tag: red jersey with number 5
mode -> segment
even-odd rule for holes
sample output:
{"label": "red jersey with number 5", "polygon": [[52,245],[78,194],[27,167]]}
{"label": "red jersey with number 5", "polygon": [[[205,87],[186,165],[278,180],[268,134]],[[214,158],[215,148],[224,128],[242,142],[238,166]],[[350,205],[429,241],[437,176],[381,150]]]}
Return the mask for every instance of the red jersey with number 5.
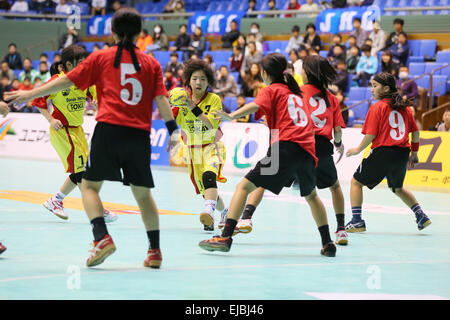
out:
{"label": "red jersey with number 5", "polygon": [[161,67],[157,60],[135,48],[135,52],[141,69],[138,73],[134,67],[130,54],[127,50],[123,50],[119,68],[113,68],[114,61],[118,47],[114,46],[105,50],[100,50],[91,54],[73,70],[66,75],[79,89],[84,90],[92,85],[96,85],[98,96],[98,112],[96,118],[97,122],[103,122],[150,131],[151,127],[151,122],[153,99],[157,96],[163,95],[167,96],[167,92],[163,82]]}
{"label": "red jersey with number 5", "polygon": [[409,133],[412,132],[418,131],[418,128],[410,108],[404,108],[397,110],[392,109],[389,104],[391,99],[384,99],[371,106],[368,112],[361,133],[374,135],[375,137],[372,143],[372,149],[382,146],[397,146],[406,148],[410,147],[409,138]]}
{"label": "red jersey with number 5", "polygon": [[308,111],[304,105],[302,100],[299,96],[292,93],[286,85],[278,83],[274,83],[267,87],[261,89],[257,95],[254,101],[260,108],[255,115],[255,119],[258,120],[264,115],[266,118],[268,126],[271,131],[271,144],[278,141],[290,141],[298,144],[306,151],[311,154],[317,163],[317,159],[315,155],[315,142],[313,130],[313,124],[308,115]]}
{"label": "red jersey with number 5", "polygon": [[327,91],[327,95],[330,105],[327,109],[327,107],[324,99],[319,96],[320,90],[314,86],[309,84],[301,87],[303,94],[303,102],[309,109],[311,121],[313,121],[315,134],[323,136],[330,140],[333,139],[333,129],[338,126],[345,128],[346,126],[341,113],[339,101],[331,92]]}

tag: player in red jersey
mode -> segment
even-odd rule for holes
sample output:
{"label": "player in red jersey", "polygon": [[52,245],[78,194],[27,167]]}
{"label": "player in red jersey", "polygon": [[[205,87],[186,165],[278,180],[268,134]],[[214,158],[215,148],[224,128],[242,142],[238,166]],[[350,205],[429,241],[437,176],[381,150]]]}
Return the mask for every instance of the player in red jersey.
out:
{"label": "player in red jersey", "polygon": [[[366,231],[365,221],[361,217],[362,213],[361,209],[363,200],[362,187],[366,186],[371,190],[387,177],[388,187],[415,213],[418,229],[421,230],[428,226],[431,222],[423,211],[412,193],[403,188],[403,184],[408,164],[412,167],[418,162],[418,154],[420,134],[412,112],[408,107],[412,105],[411,101],[403,99],[396,88],[395,79],[390,73],[380,73],[372,81],[372,93],[375,99],[380,101],[370,107],[361,132],[365,135],[360,145],[347,151],[347,156],[357,155],[371,143],[372,150],[369,156],[363,160],[353,176],[350,193],[353,219],[346,225],[347,232],[359,232]],[[410,145],[408,136],[412,131],[412,140]]]}
{"label": "player in red jersey", "polygon": [[198,246],[209,251],[229,251],[232,243],[232,235],[244,208],[248,195],[259,187],[269,190],[278,195],[285,185],[295,177],[299,182],[301,196],[305,197],[319,230],[322,240],[322,255],[335,257],[336,247],[332,241],[330,235],[325,208],[315,189],[316,184],[315,167],[318,160],[315,155],[313,124],[308,115],[301,97],[302,93],[294,78],[286,72],[287,61],[283,55],[276,53],[266,56],[262,61],[262,78],[268,86],[260,90],[254,102],[250,103],[230,114],[218,111],[216,115],[224,120],[232,120],[256,112],[255,118],[259,119],[264,115],[271,133],[271,144],[266,157],[259,161],[238,185],[230,204],[227,220],[221,236],[216,236],[211,239],[200,242]]}
{"label": "player in red jersey", "polygon": [[[97,86],[98,104],[97,124],[91,142],[90,152],[81,187],[83,204],[93,228],[94,240],[92,252],[87,261],[87,266],[91,267],[100,264],[116,250],[115,245],[107,230],[103,216],[103,209],[99,193],[104,180],[121,181],[126,185],[131,185],[132,192],[139,206],[150,244],[144,264],[145,267],[160,268],[162,257],[159,245],[159,220],[157,208],[150,191],[154,186],[150,166],[150,143],[149,132],[151,128],[152,104],[154,98],[171,136],[177,128],[167,97],[167,93],[163,83],[161,67],[155,58],[145,55],[133,45],[142,30],[142,18],[136,10],[127,8],[117,10],[112,19],[112,34],[117,44],[108,49],[95,52],[66,75],[32,91],[19,91],[7,95],[7,100],[14,102],[21,102],[60,91],[74,85],[83,90],[93,85]],[[176,140],[169,138],[169,147],[175,144]]]}

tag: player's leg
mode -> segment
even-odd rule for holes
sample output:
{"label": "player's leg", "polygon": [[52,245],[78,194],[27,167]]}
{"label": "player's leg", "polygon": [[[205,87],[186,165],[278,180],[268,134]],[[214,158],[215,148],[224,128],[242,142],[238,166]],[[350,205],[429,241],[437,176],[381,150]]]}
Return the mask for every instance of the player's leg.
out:
{"label": "player's leg", "polygon": [[204,199],[205,197],[204,207],[200,215],[200,220],[204,227],[206,231],[210,231],[214,230],[214,213],[216,209],[217,202],[218,196],[218,192],[216,178],[217,177],[215,173],[211,171],[205,171],[202,175],[202,182],[204,189]]}
{"label": "player's leg", "polygon": [[249,233],[252,231],[253,227],[252,217],[256,209],[262,200],[265,190],[265,189],[260,187],[250,193],[249,197],[242,216],[239,220],[236,228],[235,233]]}
{"label": "player's leg", "polygon": [[329,188],[331,192],[333,205],[337,223],[337,229],[335,233],[336,237],[336,244],[343,245],[348,245],[348,236],[345,230],[345,202],[343,194],[342,189],[338,180]]}
{"label": "player's leg", "polygon": [[47,209],[58,217],[62,219],[67,220],[68,218],[68,214],[64,212],[64,207],[63,202],[66,196],[71,192],[77,187],[76,180],[74,176],[76,174],[70,174],[66,179],[62,186],[61,186],[59,191],[53,196],[48,199],[43,205]]}
{"label": "player's leg", "polygon": [[362,218],[363,189],[363,184],[358,181],[354,178],[352,178],[350,189],[350,199],[352,211],[352,218],[350,222],[345,227],[347,232],[361,232],[366,231],[366,227],[365,222]]}
{"label": "player's leg", "polygon": [[131,184],[131,189],[134,197],[140,209],[142,220],[144,224],[149,241],[149,248],[147,253],[147,257],[144,262],[144,267],[158,268],[161,266],[162,260],[162,255],[160,249],[160,240],[159,217],[158,210],[155,202],[148,187],[144,187],[136,186]]}
{"label": "player's leg", "polygon": [[417,225],[419,230],[423,230],[423,229],[431,224],[431,221],[423,211],[421,207],[413,194],[409,191],[402,187],[400,188],[395,188],[394,191],[395,195],[399,197],[412,211],[415,214],[416,220]]}

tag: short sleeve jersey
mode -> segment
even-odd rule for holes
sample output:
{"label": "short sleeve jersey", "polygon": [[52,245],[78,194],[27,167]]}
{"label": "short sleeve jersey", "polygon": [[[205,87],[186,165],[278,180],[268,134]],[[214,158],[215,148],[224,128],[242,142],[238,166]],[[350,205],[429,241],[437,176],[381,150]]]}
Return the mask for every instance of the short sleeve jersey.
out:
{"label": "short sleeve jersey", "polygon": [[153,100],[156,96],[162,95],[167,96],[167,92],[163,82],[161,67],[157,60],[143,53],[138,48],[134,49],[141,68],[138,73],[134,67],[129,51],[124,49],[122,53],[121,61],[118,68],[113,68],[114,61],[118,47],[114,46],[108,49],[95,52],[73,70],[66,75],[79,89],[83,90],[92,85],[96,85],[98,98],[98,111],[96,121],[103,122],[150,131]]}
{"label": "short sleeve jersey", "polygon": [[258,93],[254,101],[260,108],[255,115],[256,121],[265,115],[268,126],[271,131],[271,144],[278,141],[290,141],[298,144],[314,158],[317,164],[317,159],[315,155],[315,142],[313,130],[313,124],[308,115],[309,111],[303,102],[302,98],[292,93],[286,85],[278,83],[274,83],[266,87],[261,89]]}
{"label": "short sleeve jersey", "polygon": [[176,107],[172,108],[174,116],[178,124],[181,126],[183,139],[186,145],[195,146],[205,145],[219,141],[223,134],[220,128],[219,128],[221,121],[215,119],[215,115],[211,114],[215,111],[222,110],[222,103],[219,96],[207,91],[203,97],[197,105],[202,110],[204,115],[207,116],[214,129],[210,130],[203,124],[202,120],[196,117],[188,107]]}
{"label": "short sleeve jersey", "polygon": [[331,92],[327,91],[327,95],[330,105],[327,109],[327,107],[324,99],[319,96],[320,90],[312,85],[305,85],[301,87],[303,94],[303,102],[309,109],[310,117],[314,124],[314,130],[316,135],[320,135],[325,137],[330,141],[333,137],[333,129],[338,126],[345,128],[346,126],[341,113],[339,101]]}
{"label": "short sleeve jersey", "polygon": [[363,126],[362,131],[363,134],[370,134],[376,136],[372,142],[372,149],[382,146],[389,146],[410,147],[409,138],[409,133],[417,131],[418,128],[414,118],[412,112],[409,108],[405,108],[398,110],[393,110],[390,106],[390,99],[385,99],[378,102],[370,107]]}

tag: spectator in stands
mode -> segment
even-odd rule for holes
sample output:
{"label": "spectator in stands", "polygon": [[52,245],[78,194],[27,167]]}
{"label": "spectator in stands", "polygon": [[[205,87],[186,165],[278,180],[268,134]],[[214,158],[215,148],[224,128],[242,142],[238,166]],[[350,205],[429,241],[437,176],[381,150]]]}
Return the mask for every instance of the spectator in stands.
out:
{"label": "spectator in stands", "polygon": [[122,8],[122,4],[119,0],[115,0],[112,4],[111,6],[112,10],[112,12],[115,12],[121,8]]}
{"label": "spectator in stands", "polygon": [[[269,0],[268,3],[268,11],[274,11],[279,10],[276,7],[276,1],[274,0]],[[264,16],[267,18],[278,18],[278,15],[276,14],[268,14]]]}
{"label": "spectator in stands", "polygon": [[391,51],[388,50],[383,52],[381,59],[381,71],[383,72],[387,72],[393,75],[393,76],[397,78],[398,70],[398,65],[394,63],[393,58]]}
{"label": "spectator in stands", "polygon": [[45,62],[47,65],[48,69],[50,68],[51,64],[48,60],[48,55],[45,52],[41,53],[41,54],[39,58],[40,63],[43,62]]}
{"label": "spectator in stands", "polygon": [[241,89],[243,94],[247,97],[255,97],[264,84],[262,79],[261,76],[261,68],[259,63],[253,63],[250,68],[250,69],[243,77],[243,81]]}
{"label": "spectator in stands", "polygon": [[0,101],[4,101],[3,96],[4,98],[3,94],[6,92],[9,92],[11,89],[11,82],[8,76],[6,75],[1,75],[0,86]]}
{"label": "spectator in stands", "polygon": [[[357,46],[357,40],[355,36],[354,35],[350,35],[347,41],[347,43],[346,48],[349,49],[354,46]],[[346,49],[347,53],[348,57],[349,57],[348,49],[347,51]]]}
{"label": "spectator in stands", "polygon": [[333,83],[338,87],[340,91],[344,92],[347,91],[348,83],[348,78],[349,74],[347,71],[347,65],[345,61],[341,60],[337,61],[337,66],[336,70],[337,74],[335,81]]}
{"label": "spectator in stands", "polygon": [[347,0],[347,4],[349,7],[354,6],[369,6],[373,4],[374,0]]}
{"label": "spectator in stands", "polygon": [[[242,107],[246,104],[246,99],[245,95],[241,94],[240,93],[237,97],[237,109],[241,108]],[[250,115],[246,115],[237,119],[232,120],[232,122],[236,122],[245,123],[251,122],[251,117]]]}
{"label": "spectator in stands", "polygon": [[233,53],[231,57],[230,58],[230,68],[231,72],[240,72],[244,60],[244,56],[242,52],[242,48],[239,46],[234,46],[233,49]]}
{"label": "spectator in stands", "polygon": [[299,51],[299,56],[302,61],[306,60],[305,59],[308,55],[309,54],[307,49],[305,48],[301,48]]}
{"label": "spectator in stands", "polygon": [[92,0],[91,7],[92,5],[91,11],[91,15],[102,15],[102,16],[106,14],[106,0]]}
{"label": "spectator in stands", "polygon": [[245,18],[257,18],[257,16],[256,14],[252,14],[253,11],[257,11],[256,6],[256,0],[249,0],[248,2],[248,6],[249,6],[246,12]]}
{"label": "spectator in stands", "polygon": [[197,56],[199,55],[196,55],[195,53],[191,55],[190,59],[194,60],[199,59],[201,59]]}
{"label": "spectator in stands", "polygon": [[40,78],[36,78],[35,80],[34,87],[35,88],[41,87],[44,83]]}
{"label": "spectator in stands", "polygon": [[34,81],[36,81],[36,79],[40,79],[41,81],[45,83],[51,78],[47,62],[43,61],[44,62],[40,62],[39,69],[39,71],[36,76]]}
{"label": "spectator in stands", "polygon": [[332,9],[333,8],[345,8],[347,5],[347,1],[345,0],[331,0]]}
{"label": "spectator in stands", "polygon": [[[263,39],[263,36],[261,32],[260,31],[260,25],[257,23],[252,23],[250,28],[250,32],[246,40],[247,43],[253,41],[260,44],[262,48]],[[253,35],[255,37],[252,39],[249,38]]]}
{"label": "spectator in stands", "polygon": [[238,38],[241,34],[239,30],[238,29],[238,24],[236,20],[232,20],[230,23],[230,31],[226,33],[222,36],[222,40],[223,44],[221,48],[228,49],[232,48],[233,44]]}
{"label": "spectator in stands", "polygon": [[443,114],[442,123],[438,124],[437,129],[437,131],[442,132],[450,132],[450,108],[447,108]]}
{"label": "spectator in stands", "polygon": [[397,43],[398,43],[398,37],[401,32],[403,32],[404,20],[400,18],[395,18],[397,19],[394,19],[393,23],[395,31],[392,32],[389,36],[386,42],[386,49],[390,48],[393,45]]}
{"label": "spectator in stands", "polygon": [[3,61],[2,63],[1,61],[0,72],[0,77],[2,77],[6,76],[10,82],[15,79],[16,79],[16,76],[14,72],[9,66],[7,61]]}
{"label": "spectator in stands", "polygon": [[100,45],[96,43],[97,44],[94,44],[93,48],[93,52],[95,52],[101,50]]}
{"label": "spectator in stands", "polygon": [[11,88],[10,91],[15,91],[19,90],[19,88],[21,84],[19,80],[18,79],[14,79],[16,80],[13,80],[11,84]]}
{"label": "spectator in stands", "polygon": [[67,33],[66,33],[60,38],[59,45],[59,49],[63,49],[71,45],[78,43],[79,41],[78,33],[77,32],[73,26],[69,26],[68,29]]}
{"label": "spectator in stands", "polygon": [[303,62],[299,55],[297,50],[294,49],[289,52],[290,63],[293,65],[294,73],[295,74],[302,75],[302,68]]}
{"label": "spectator in stands", "polygon": [[255,34],[250,33],[247,37],[247,43],[254,42],[256,46],[256,50],[260,52],[263,52],[263,46],[261,42],[258,42],[257,43]]}
{"label": "spectator in stands", "polygon": [[376,19],[373,23],[373,30],[370,34],[369,37],[373,41],[371,54],[374,56],[378,54],[377,53],[385,48],[386,44],[386,36],[385,32],[381,29],[380,24]]}
{"label": "spectator in stands", "polygon": [[53,63],[57,62],[61,62],[61,54],[57,53],[55,53],[53,59]]}
{"label": "spectator in stands", "polygon": [[181,67],[177,69],[176,76],[175,76],[177,80],[179,87],[183,87],[184,85],[184,79],[183,77],[184,73],[184,69],[185,68]]}
{"label": "spectator in stands", "polygon": [[56,14],[67,15],[71,13],[71,4],[67,4],[67,0],[59,0],[59,2],[56,7],[55,10],[55,12]]}
{"label": "spectator in stands", "polygon": [[175,13],[184,13],[186,12],[185,5],[184,1],[180,0],[181,1],[177,1],[175,5],[174,12]]}
{"label": "spectator in stands", "polygon": [[142,29],[142,30],[138,39],[137,40],[136,45],[141,51],[145,52],[147,51],[147,47],[153,44],[153,39],[151,35],[149,34],[147,29]]}
{"label": "spectator in stands", "polygon": [[363,87],[367,87],[370,80],[373,75],[377,72],[378,66],[378,60],[376,56],[371,56],[371,47],[364,44],[361,50],[363,54],[359,60],[356,70],[357,76],[352,79],[358,82],[359,86]]}
{"label": "spectator in stands", "polygon": [[315,17],[314,11],[315,12],[317,12],[319,10],[319,6],[313,1],[315,0],[307,0],[307,2],[301,6],[300,10],[305,13],[309,13],[310,11],[312,14],[308,16],[310,17]]}
{"label": "spectator in stands", "polygon": [[29,78],[31,82],[34,82],[34,80],[38,74],[38,72],[34,69],[32,67],[32,62],[30,58],[25,58],[23,62],[23,66],[24,70],[19,74],[19,80],[23,85],[25,78]]}
{"label": "spectator in stands", "polygon": [[[165,7],[163,13],[173,13],[175,12],[177,3],[181,2],[181,0],[169,0],[169,1]],[[184,9],[184,1],[182,4]]]}
{"label": "spectator in stands", "polygon": [[180,51],[184,50],[188,47],[190,42],[190,38],[188,34],[187,33],[187,24],[183,24],[179,26],[179,35],[178,35],[176,40],[174,46],[170,47],[168,51]]}
{"label": "spectator in stands", "polygon": [[350,51],[350,56],[347,60],[347,69],[350,74],[355,74],[356,72],[356,68],[358,64],[360,57],[360,51],[358,47],[354,46],[350,48],[349,53]]}
{"label": "spectator in stands", "polygon": [[[0,0],[0,10],[4,10],[6,11],[10,10],[11,6],[12,5],[8,2],[10,1],[4,0]],[[0,100],[1,102],[1,97]]]}
{"label": "spectator in stands", "polygon": [[407,60],[409,55],[409,47],[406,34],[403,32],[401,32],[398,37],[398,42],[392,45],[390,49],[392,53],[394,63],[395,63],[400,66],[405,65],[407,64]]}
{"label": "spectator in stands", "polygon": [[313,49],[317,51],[317,52],[321,50],[322,46],[322,42],[320,38],[316,33],[316,28],[314,24],[313,23],[309,23],[306,28],[307,33],[304,39],[304,42],[305,46],[308,50],[312,48]]}
{"label": "spectator in stands", "polygon": [[188,46],[184,51],[183,49],[183,60],[187,60],[194,54],[198,56],[199,57],[201,57],[206,48],[206,40],[203,34],[201,27],[197,26],[196,26],[194,30],[194,33],[191,35],[190,42]]}
{"label": "spectator in stands", "polygon": [[343,92],[341,91],[339,91],[335,94],[340,104],[340,108],[343,119],[346,125],[347,125],[348,122],[349,112],[345,103],[345,96]]}
{"label": "spectator in stands", "polygon": [[294,66],[292,63],[288,63],[286,68],[286,72],[290,74],[296,81],[299,87],[301,87],[303,84],[304,86],[303,80],[301,74],[295,73]]}
{"label": "spectator in stands", "polygon": [[24,13],[28,11],[29,9],[28,2],[24,0],[16,0],[12,6],[11,7],[11,11],[13,12]]}
{"label": "spectator in stands", "polygon": [[20,53],[17,52],[17,48],[16,44],[13,43],[9,44],[8,49],[9,53],[4,57],[4,61],[7,61],[9,66],[12,70],[19,70],[23,68],[22,58],[21,57]]}
{"label": "spectator in stands", "polygon": [[29,2],[29,10],[35,11],[39,13],[41,11],[42,7],[42,0],[31,0],[31,2]]}
{"label": "spectator in stands", "polygon": [[[298,2],[297,0],[289,0],[289,1],[288,5],[287,10],[298,10],[302,7],[301,6]],[[285,17],[288,18],[292,17],[292,15],[290,14],[286,14]]]}
{"label": "spectator in stands", "polygon": [[203,57],[203,61],[210,67],[213,72],[214,77],[216,80],[219,75],[219,72],[217,67],[215,63],[211,54],[207,54]]}
{"label": "spectator in stands", "polygon": [[169,91],[177,87],[178,85],[178,83],[174,75],[171,70],[166,67],[164,71],[164,75],[163,79],[164,85],[167,91]]}
{"label": "spectator in stands", "polygon": [[298,25],[294,25],[291,30],[291,36],[289,40],[288,45],[285,50],[285,52],[289,52],[293,50],[298,50],[303,47],[304,47],[303,40],[304,42],[304,38],[300,35],[300,28]]}
{"label": "spectator in stands", "polygon": [[340,61],[346,61],[346,54],[342,45],[338,44],[333,47],[333,49],[332,56],[328,57],[328,59],[331,65],[335,68],[337,68],[337,63]]}
{"label": "spectator in stands", "polygon": [[355,30],[351,32],[351,35],[355,36],[356,38],[357,47],[360,48],[363,46],[364,42],[368,36],[368,33],[364,30],[361,27],[361,19],[357,17],[353,19],[353,25],[355,29]]}
{"label": "spectator in stands", "polygon": [[44,14],[53,14],[55,13],[55,9],[56,5],[54,1],[53,3],[53,0],[44,0],[41,4],[41,13]]}
{"label": "spectator in stands", "polygon": [[250,69],[253,64],[257,64],[261,63],[262,59],[262,53],[256,50],[256,43],[252,42],[248,44],[248,55],[245,55],[240,72],[241,73],[241,77],[244,79],[246,75],[248,75]]}
{"label": "spectator in stands", "polygon": [[213,91],[215,93],[220,93],[224,94],[225,97],[235,97],[238,93],[238,89],[237,84],[235,78],[231,75],[229,73],[229,69],[225,66],[221,66],[220,68],[220,72],[216,82],[216,85]]}
{"label": "spectator in stands", "polygon": [[106,42],[105,42],[102,47],[103,50],[108,49],[112,46],[108,43]]}
{"label": "spectator in stands", "polygon": [[334,52],[334,50],[335,46],[339,45],[344,52],[344,56],[346,53],[345,46],[343,45],[342,40],[342,36],[338,33],[336,34],[334,34],[332,38],[332,43],[331,43],[329,51],[327,55],[327,58],[334,58],[329,61],[333,61],[335,57]]}
{"label": "spectator in stands", "polygon": [[368,45],[368,46],[372,47],[373,43],[373,40],[371,38],[367,38],[364,42],[364,45]]}
{"label": "spectator in stands", "polygon": [[176,76],[179,68],[182,68],[182,64],[178,62],[178,55],[176,52],[172,52],[170,55],[170,61],[165,68],[171,70],[172,74]]}
{"label": "spectator in stands", "polygon": [[413,100],[416,106],[417,102],[419,96],[418,92],[418,87],[415,81],[410,80],[409,77],[409,68],[406,66],[401,66],[399,69],[399,78],[396,83],[399,92],[403,98],[405,100],[409,99]]}
{"label": "spectator in stands", "polygon": [[242,52],[244,55],[248,55],[247,46],[247,42],[244,35],[242,34],[238,36],[237,42],[237,46],[241,47],[242,48]]}
{"label": "spectator in stands", "polygon": [[161,24],[156,24],[154,27],[153,32],[154,30],[153,37],[153,44],[147,47],[147,51],[158,51],[156,50],[164,51],[168,51],[169,46],[169,42],[167,34],[165,33],[163,28]]}

